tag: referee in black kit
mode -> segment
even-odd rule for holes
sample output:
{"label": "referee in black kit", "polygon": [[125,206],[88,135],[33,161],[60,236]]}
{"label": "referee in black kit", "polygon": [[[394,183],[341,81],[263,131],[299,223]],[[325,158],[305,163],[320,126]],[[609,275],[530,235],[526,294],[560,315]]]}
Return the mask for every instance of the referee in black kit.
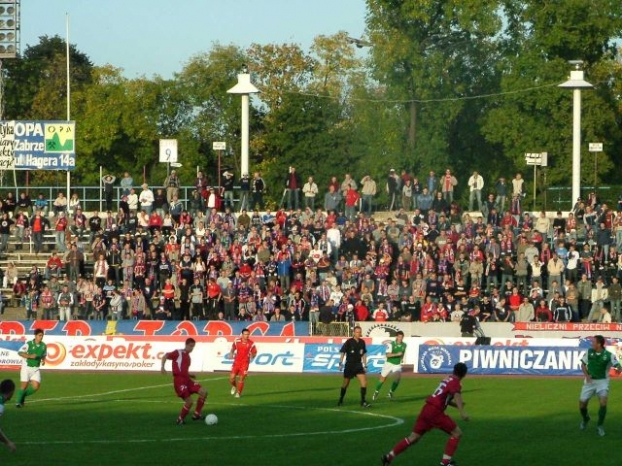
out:
{"label": "referee in black kit", "polygon": [[343,367],[343,361],[345,356],[344,378],[338,403],[338,407],[342,405],[345,394],[352,378],[356,377],[359,381],[360,385],[361,401],[361,406],[368,409],[371,405],[366,400],[367,383],[366,374],[367,364],[366,345],[361,336],[363,331],[359,325],[354,328],[354,336],[346,341],[343,345],[340,351],[340,355],[339,370],[341,371]]}

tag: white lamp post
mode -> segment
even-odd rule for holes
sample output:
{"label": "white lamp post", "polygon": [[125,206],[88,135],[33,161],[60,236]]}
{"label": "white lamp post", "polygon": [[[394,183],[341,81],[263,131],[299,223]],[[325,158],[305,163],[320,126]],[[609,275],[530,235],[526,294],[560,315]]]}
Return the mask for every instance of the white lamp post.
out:
{"label": "white lamp post", "polygon": [[254,93],[258,93],[259,91],[251,82],[247,67],[244,66],[241,74],[238,74],[238,83],[226,92],[228,93],[241,95],[241,177],[249,173],[249,96]]}
{"label": "white lamp post", "polygon": [[581,159],[581,89],[592,89],[593,85],[584,80],[584,73],[581,69],[582,61],[578,60],[568,62],[576,68],[571,71],[569,80],[559,85],[560,88],[573,89],[573,135],[572,158],[572,195],[571,206],[573,206],[577,199],[581,197],[580,183]]}

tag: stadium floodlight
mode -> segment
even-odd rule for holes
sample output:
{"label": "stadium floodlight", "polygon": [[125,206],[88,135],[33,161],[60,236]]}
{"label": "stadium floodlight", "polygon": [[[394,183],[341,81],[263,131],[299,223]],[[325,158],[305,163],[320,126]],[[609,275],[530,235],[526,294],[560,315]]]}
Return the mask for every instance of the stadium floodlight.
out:
{"label": "stadium floodlight", "polygon": [[250,118],[249,111],[249,95],[260,92],[251,82],[251,75],[249,74],[247,65],[242,65],[241,73],[238,76],[238,83],[226,92],[228,93],[241,95],[241,176],[249,174],[249,122]]}
{"label": "stadium floodlight", "polygon": [[581,171],[581,89],[591,89],[595,86],[584,80],[584,72],[582,69],[583,61],[579,60],[572,60],[568,63],[575,69],[570,72],[570,79],[557,86],[561,88],[573,90],[573,133],[572,156],[572,191],[571,208],[581,196],[581,179],[580,175]]}
{"label": "stadium floodlight", "polygon": [[20,0],[0,0],[0,59],[15,58],[19,52],[20,22],[19,16],[20,8]]}

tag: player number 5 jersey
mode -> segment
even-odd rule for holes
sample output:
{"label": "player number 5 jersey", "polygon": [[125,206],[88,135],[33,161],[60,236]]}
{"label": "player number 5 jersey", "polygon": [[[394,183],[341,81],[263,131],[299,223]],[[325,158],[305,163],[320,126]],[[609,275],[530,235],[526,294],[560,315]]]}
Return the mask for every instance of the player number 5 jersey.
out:
{"label": "player number 5 jersey", "polygon": [[431,396],[426,401],[427,403],[432,405],[441,410],[445,410],[445,409],[453,399],[454,395],[461,392],[461,384],[460,379],[452,375],[443,380]]}

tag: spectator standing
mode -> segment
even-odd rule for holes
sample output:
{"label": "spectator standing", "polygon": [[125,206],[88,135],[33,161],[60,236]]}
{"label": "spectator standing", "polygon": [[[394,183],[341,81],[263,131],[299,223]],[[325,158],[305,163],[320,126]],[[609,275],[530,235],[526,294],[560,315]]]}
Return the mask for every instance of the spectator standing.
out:
{"label": "spectator standing", "polygon": [[248,174],[243,174],[240,183],[240,212],[244,212],[246,210],[250,207],[249,196],[251,189],[251,182]]}
{"label": "spectator standing", "polygon": [[526,295],[523,299],[523,303],[519,307],[518,312],[516,315],[516,322],[529,322],[534,320],[535,316],[535,310],[533,304],[529,300],[529,299]]}
{"label": "spectator standing", "polygon": [[521,173],[517,173],[512,181],[512,196],[513,198],[518,197],[522,197],[522,196],[524,192],[524,181]]}
{"label": "spectator standing", "polygon": [[136,215],[139,205],[139,198],[137,194],[136,193],[135,189],[131,188],[126,200],[128,208],[130,214],[133,213]]}
{"label": "spectator standing", "polygon": [[398,200],[399,192],[401,184],[400,179],[396,173],[395,169],[391,169],[388,176],[386,186],[386,191],[389,197],[389,206],[388,210],[391,211],[398,207]]}
{"label": "spectator standing", "polygon": [[113,192],[114,188],[114,184],[116,180],[116,177],[110,174],[106,174],[101,178],[103,191],[103,196],[106,203],[106,210],[112,210]]}
{"label": "spectator standing", "polygon": [[455,176],[451,172],[451,170],[447,169],[444,175],[441,180],[441,188],[444,198],[449,204],[453,204],[454,194],[454,190],[458,183],[458,181]]}
{"label": "spectator standing", "polygon": [[376,182],[368,175],[361,180],[361,189],[362,201],[361,210],[371,216],[373,209],[373,199],[377,192]]}
{"label": "spectator standing", "polygon": [[610,304],[612,319],[615,322],[619,322],[622,316],[621,312],[622,292],[622,287],[619,282],[619,278],[616,276],[614,276],[611,283],[608,288],[608,295]]}
{"label": "spectator standing", "polygon": [[234,174],[228,171],[223,172],[222,187],[224,191],[224,207],[228,207],[233,210],[234,198],[234,190],[235,178]]}
{"label": "spectator standing", "polygon": [[406,211],[410,211],[412,206],[413,194],[413,189],[411,180],[408,177],[404,182],[401,191],[401,204],[402,208]]}
{"label": "spectator standing", "polygon": [[79,208],[81,207],[81,203],[78,194],[74,192],[75,193],[72,193],[71,197],[68,203],[68,211],[70,215],[74,215]]}
{"label": "spectator standing", "polygon": [[287,202],[287,207],[289,210],[293,209],[298,210],[299,206],[299,193],[302,186],[301,181],[299,176],[296,172],[296,168],[292,166],[289,169],[288,175],[285,183]]}
{"label": "spectator standing", "polygon": [[332,185],[329,186],[329,191],[325,194],[324,199],[324,209],[328,212],[335,211],[333,212],[338,212],[339,210],[340,203],[342,199],[341,193],[335,189],[336,188]]}
{"label": "spectator standing", "polygon": [[172,170],[165,180],[164,183],[165,189],[166,187],[167,200],[169,204],[172,202],[173,196],[179,196],[180,179],[177,174],[176,170]]}
{"label": "spectator standing", "polygon": [[351,185],[348,189],[345,196],[345,210],[346,218],[351,221],[354,221],[356,214],[356,210],[360,197],[355,187]]}
{"label": "spectator standing", "polygon": [[430,171],[428,176],[427,178],[426,187],[428,188],[428,192],[432,195],[434,196],[435,194],[439,189],[439,182],[434,171]]}
{"label": "spectator standing", "polygon": [[305,206],[313,210],[315,209],[315,199],[319,191],[318,187],[313,178],[314,177],[309,177],[307,182],[303,186],[302,190],[304,197],[305,203],[304,201]]}
{"label": "spectator standing", "polygon": [[495,185],[496,197],[495,201],[497,208],[497,210],[501,213],[505,212],[505,206],[507,199],[507,187],[508,189],[507,183],[504,177],[500,177]]}
{"label": "spectator standing", "polygon": [[551,289],[553,281],[555,281],[559,284],[562,283],[561,276],[564,271],[564,266],[563,261],[559,258],[557,253],[554,252],[551,259],[547,262],[548,280],[548,289]]}
{"label": "spectator standing", "polygon": [[260,172],[255,172],[253,176],[252,187],[252,204],[251,209],[255,209],[258,205],[260,210],[264,210],[263,194],[266,188],[265,182],[261,176]]}
{"label": "spectator standing", "polygon": [[419,209],[422,215],[427,218],[429,212],[432,206],[434,200],[428,191],[428,187],[424,187],[421,193],[417,197],[416,205]]}
{"label": "spectator standing", "polygon": [[70,292],[68,285],[64,284],[58,296],[57,301],[59,312],[59,321],[67,321],[71,320],[71,309],[74,303],[73,293]]}
{"label": "spectator standing", "polygon": [[10,218],[8,213],[4,212],[0,221],[0,252],[4,252],[7,251],[11,227],[15,222]]}
{"label": "spectator standing", "polygon": [[592,289],[591,293],[591,297],[592,305],[589,313],[587,319],[588,323],[592,323],[596,321],[600,315],[600,311],[604,305],[604,302],[608,300],[608,289],[605,285],[602,277],[598,277],[596,283]]}
{"label": "spectator standing", "polygon": [[478,209],[480,212],[482,209],[482,203],[481,192],[484,186],[484,180],[482,176],[475,170],[472,175],[468,180],[468,184],[470,192],[469,199],[469,211],[473,211],[473,203],[477,199]]}
{"label": "spectator standing", "polygon": [[120,181],[121,194],[122,196],[126,196],[130,194],[130,190],[132,189],[133,185],[133,179],[130,175],[129,172],[124,172],[124,174]]}
{"label": "spectator standing", "polygon": [[[152,191],[146,183],[141,186],[142,190],[138,199],[140,203],[141,210],[142,210],[148,214],[150,214],[153,207],[154,195]],[[167,196],[168,194],[168,188],[167,190]],[[131,211],[131,204],[130,209]]]}
{"label": "spectator standing", "polygon": [[41,211],[37,211],[31,222],[32,233],[34,249],[35,254],[37,257],[43,248],[43,236],[45,232],[50,226],[49,222],[47,218],[43,217]]}

